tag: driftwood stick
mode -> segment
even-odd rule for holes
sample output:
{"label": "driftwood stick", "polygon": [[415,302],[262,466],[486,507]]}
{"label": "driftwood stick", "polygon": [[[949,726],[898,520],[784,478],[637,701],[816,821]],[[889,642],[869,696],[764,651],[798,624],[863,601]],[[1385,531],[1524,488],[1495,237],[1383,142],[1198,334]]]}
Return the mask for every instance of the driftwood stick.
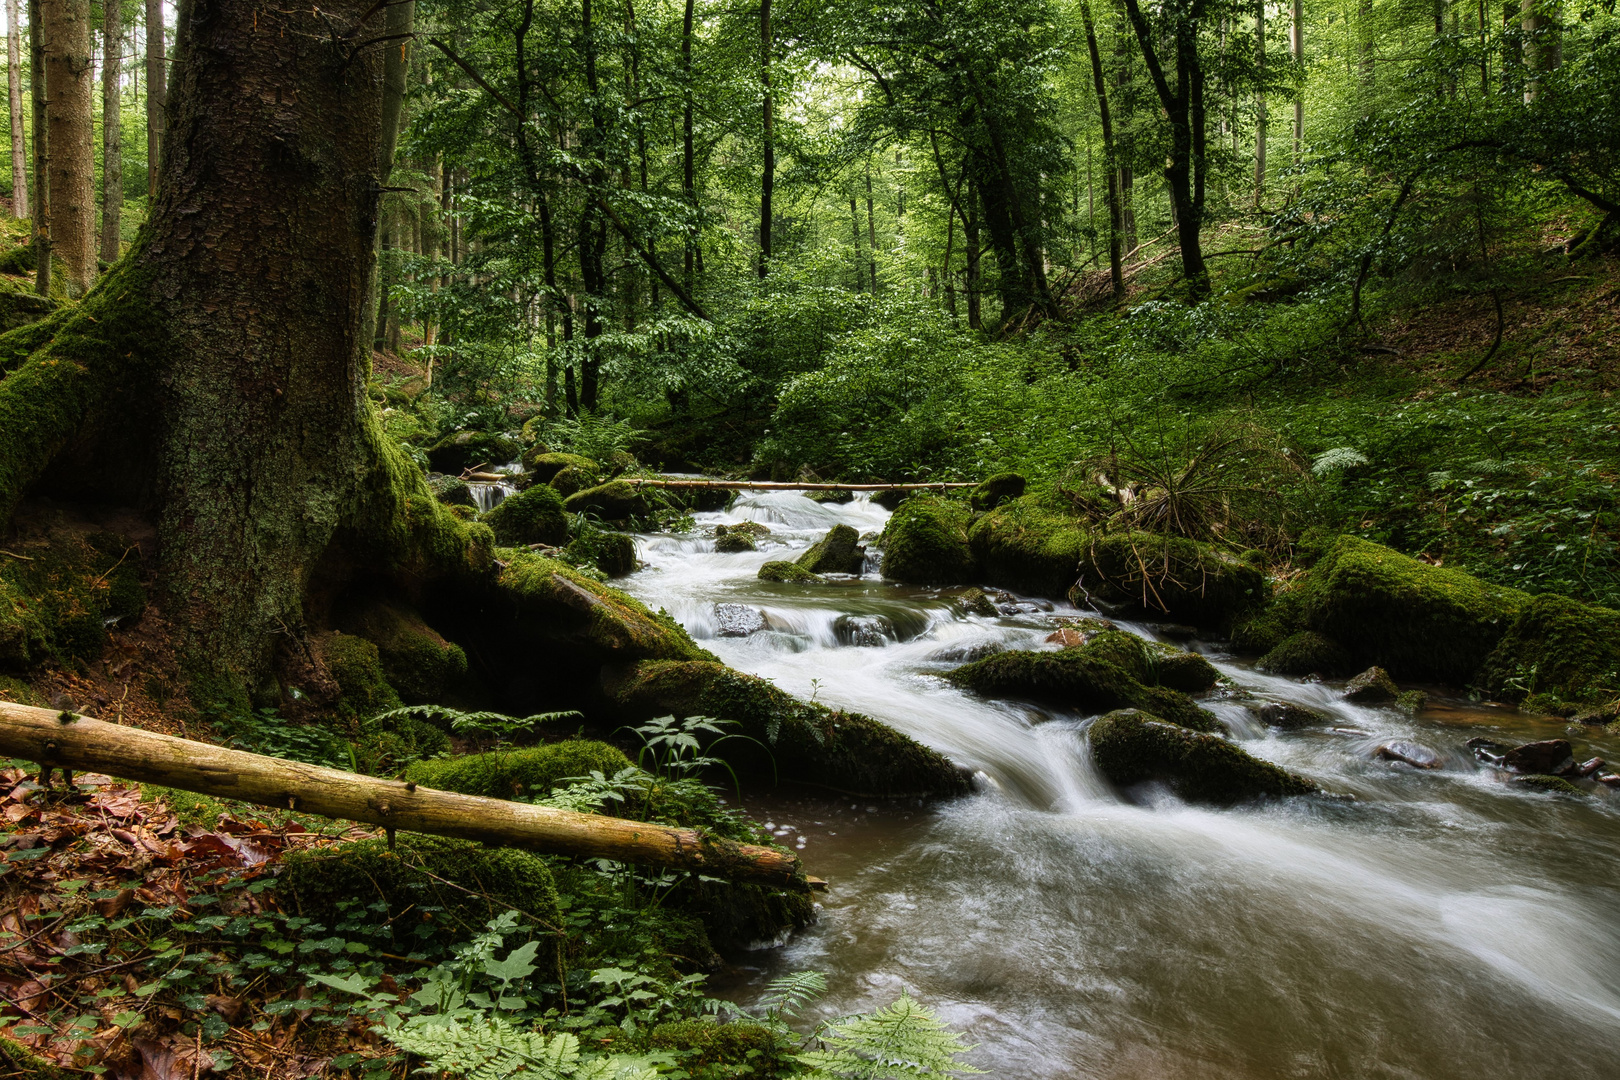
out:
{"label": "driftwood stick", "polygon": [[978,487],[978,483],[968,482],[893,484],[858,484],[707,480],[690,480],[675,478],[623,478],[630,484],[653,487],[688,488],[717,488],[741,490],[864,491],[916,491]]}
{"label": "driftwood stick", "polygon": [[401,830],[468,839],[550,853],[659,866],[796,890],[810,888],[797,857],[765,846],[745,845],[692,830],[428,789],[403,781],[383,779],[235,750],[105,722],[71,713],[0,702],[0,756],[40,762],[43,780],[54,769],[97,772],[224,798]]}

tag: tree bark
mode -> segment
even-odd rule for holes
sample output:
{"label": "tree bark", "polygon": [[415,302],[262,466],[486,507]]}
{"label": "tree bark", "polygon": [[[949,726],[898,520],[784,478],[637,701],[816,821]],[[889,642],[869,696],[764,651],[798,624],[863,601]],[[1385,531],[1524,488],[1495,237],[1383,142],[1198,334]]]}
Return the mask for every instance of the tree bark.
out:
{"label": "tree bark", "polygon": [[761,84],[763,97],[762,114],[762,147],[763,157],[761,179],[760,260],[757,273],[762,281],[767,276],[772,250],[772,200],[774,184],[775,154],[774,125],[774,101],[771,79],[772,30],[771,25],[771,0],[761,0]]}
{"label": "tree bark", "polygon": [[[1268,119],[1266,95],[1263,88],[1257,93],[1256,110],[1254,176],[1254,205],[1258,209],[1263,203],[1266,179],[1266,146]],[[1261,79],[1265,77],[1266,55],[1266,45],[1265,0],[1256,0],[1256,72]]]}
{"label": "tree bark", "polygon": [[93,127],[93,89],[89,0],[41,0],[46,57],[47,122],[50,147],[50,180],[53,254],[62,260],[68,295],[78,298],[88,291],[96,274]]}
{"label": "tree bark", "polygon": [[1121,247],[1124,225],[1118,183],[1117,153],[1106,91],[1106,83],[1089,2],[1082,0],[1081,10],[1091,65],[1104,145],[1104,168],[1107,178],[1106,201],[1109,220],[1109,239],[1108,246],[1112,294],[1116,304],[1124,299],[1125,291],[1122,266]]}
{"label": "tree bark", "polygon": [[384,779],[239,751],[65,713],[0,702],[0,754],[40,762],[43,781],[52,769],[104,772],[112,776],[240,801],[408,831],[476,840],[495,845],[529,848],[548,853],[666,867],[800,891],[810,889],[797,857],[771,847],[740,844],[699,831],[422,788],[410,782]]}
{"label": "tree bark", "polygon": [[865,291],[864,261],[863,256],[859,213],[856,195],[852,191],[849,196],[849,207],[851,215],[853,249],[855,256],[856,278],[856,292]]}
{"label": "tree bark", "polygon": [[49,186],[50,159],[49,152],[48,100],[46,90],[41,0],[29,0],[30,62],[30,90],[34,138],[33,159],[33,247],[36,264],[35,290],[38,295],[48,296],[51,289],[52,256],[51,213]]}
{"label": "tree bark", "polygon": [[[1290,44],[1291,57],[1297,68],[1304,64],[1304,35],[1303,0],[1292,0],[1291,11]],[[1294,121],[1293,136],[1295,165],[1299,164],[1303,157],[1304,111],[1302,94],[1297,92],[1293,104]]]}
{"label": "tree bark", "polygon": [[875,294],[878,290],[878,280],[876,256],[877,248],[875,236],[875,220],[873,190],[869,157],[865,169],[865,198],[868,233],[868,249],[871,291]]}
{"label": "tree bark", "polygon": [[121,88],[123,47],[122,4],[117,0],[107,0],[104,4],[102,85],[103,163],[102,218],[100,244],[101,259],[109,263],[116,262],[121,254],[121,211],[123,200],[123,179],[121,125]]}
{"label": "tree bark", "polygon": [[13,218],[26,219],[30,213],[29,187],[27,180],[27,160],[24,131],[21,83],[21,60],[19,0],[7,0],[8,31],[7,36],[8,83],[13,185],[12,208]]}
{"label": "tree bark", "polygon": [[[681,54],[683,75],[682,160],[683,196],[689,208],[695,216],[697,205],[695,186],[694,119],[694,73],[692,57],[692,45],[694,29],[694,0],[685,0]],[[695,294],[696,222],[688,226],[683,247],[684,278],[688,294]]]}
{"label": "tree bark", "polygon": [[1562,54],[1561,23],[1558,0],[1521,0],[1524,63],[1528,73],[1524,94],[1526,103],[1535,101],[1542,94],[1542,80],[1538,77],[1561,66]]}
{"label": "tree bark", "polygon": [[146,108],[148,157],[147,164],[149,199],[156,200],[158,177],[165,119],[167,76],[165,31],[162,0],[145,0],[145,69],[147,84]]}

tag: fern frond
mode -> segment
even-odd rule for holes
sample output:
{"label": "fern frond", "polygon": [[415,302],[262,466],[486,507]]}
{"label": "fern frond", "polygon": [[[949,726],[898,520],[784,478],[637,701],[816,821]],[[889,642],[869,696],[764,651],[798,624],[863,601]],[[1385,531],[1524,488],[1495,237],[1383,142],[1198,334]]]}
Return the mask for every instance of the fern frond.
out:
{"label": "fern frond", "polygon": [[1370,461],[1365,455],[1351,447],[1338,447],[1327,450],[1313,458],[1311,472],[1319,478],[1337,470],[1366,464]]}
{"label": "fern frond", "polygon": [[497,1017],[470,1023],[412,1023],[383,1033],[396,1048],[424,1059],[427,1071],[470,1080],[653,1080],[657,1070],[647,1066],[645,1059],[620,1056],[582,1058],[577,1037],[569,1032],[550,1036],[538,1031],[523,1031]]}
{"label": "fern frond", "polygon": [[797,1060],[811,1069],[810,1080],[898,1080],[903,1077],[930,1080],[982,1073],[958,1060],[974,1047],[964,1044],[958,1034],[945,1027],[930,1010],[916,1003],[905,991],[893,1004],[872,1014],[857,1015],[836,1020],[823,1027],[818,1036],[825,1049],[797,1054]]}
{"label": "fern frond", "polygon": [[817,999],[826,991],[827,983],[824,974],[814,971],[801,971],[774,979],[766,986],[766,994],[760,1003],[768,1015],[775,1017],[792,1017],[797,1015],[804,1007]]}

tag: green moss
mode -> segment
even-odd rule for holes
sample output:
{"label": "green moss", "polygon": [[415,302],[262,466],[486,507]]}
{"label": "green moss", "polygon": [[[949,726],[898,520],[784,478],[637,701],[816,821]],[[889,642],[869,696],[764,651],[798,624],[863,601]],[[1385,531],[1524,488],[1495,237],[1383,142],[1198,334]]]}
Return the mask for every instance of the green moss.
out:
{"label": "green moss", "polygon": [[220,818],[231,813],[232,804],[210,796],[157,785],[140,784],[142,802],[163,802],[174,813],[182,825],[211,829],[216,828]]}
{"label": "green moss", "polygon": [[[285,853],[278,889],[286,905],[332,928],[348,917],[372,925],[380,915],[344,907],[345,903],[384,906],[399,944],[413,946],[416,928],[426,917],[452,938],[466,938],[482,930],[489,920],[510,909],[528,916],[534,936],[551,936],[561,924],[556,887],[549,867],[537,855],[511,848],[491,848],[471,841],[401,833],[392,852],[383,840],[371,839]],[[555,973],[555,950],[542,948],[538,956]]]}
{"label": "green moss", "polygon": [[587,577],[566,564],[531,553],[517,553],[500,575],[497,587],[516,609],[520,632],[540,640],[562,639],[587,647],[605,662],[641,659],[714,660],[713,655],[698,647],[674,619],[662,612],[655,614],[625,593]]}
{"label": "green moss", "polygon": [[715,551],[722,553],[738,553],[755,551],[757,547],[753,530],[743,527],[751,523],[746,523],[733,527],[722,524],[715,527]]}
{"label": "green moss", "polygon": [[537,483],[550,483],[562,470],[573,467],[596,475],[600,475],[600,467],[594,460],[580,455],[551,452],[543,446],[537,445],[524,455],[522,463],[525,471],[531,475]]}
{"label": "green moss", "polygon": [[759,781],[795,780],[856,794],[879,796],[958,795],[970,790],[966,774],[943,756],[872,718],[800,701],[762,679],[736,672],[716,662],[643,663],[604,670],[602,687],[618,714],[630,721],[669,713],[680,717],[706,715],[737,722],[739,731],[757,741],[765,750],[740,740],[727,743],[721,751],[740,775]]}
{"label": "green moss", "polygon": [[584,465],[571,465],[555,473],[547,484],[566,498],[585,490],[598,486],[603,480],[603,474],[594,461]]}
{"label": "green moss", "polygon": [[771,561],[762,565],[757,575],[759,580],[775,582],[800,584],[820,582],[825,580],[818,575],[792,562],[784,561]]}
{"label": "green moss", "polygon": [[1096,601],[1113,604],[1122,603],[1201,626],[1225,629],[1264,604],[1268,592],[1263,573],[1226,551],[1194,541],[1139,532],[1124,532],[1094,537],[1081,554],[1078,580],[1068,596],[1077,604]]}
{"label": "green moss", "polygon": [[978,571],[968,539],[970,512],[966,504],[951,499],[920,495],[908,500],[897,509],[886,525],[880,543],[883,550],[882,573],[888,579],[919,584],[966,584],[978,578]]}
{"label": "green moss", "polygon": [[1541,774],[1531,774],[1514,778],[1513,783],[1529,788],[1549,793],[1576,795],[1583,795],[1584,791],[1560,777]]}
{"label": "green moss", "polygon": [[1346,650],[1332,639],[1313,631],[1299,631],[1290,635],[1261,657],[1257,665],[1261,670],[1277,674],[1299,676],[1311,674],[1334,676],[1345,674],[1354,669],[1354,663]]}
{"label": "green moss", "polygon": [[1090,545],[1090,535],[1076,516],[1040,496],[1025,495],[1001,506],[975,522],[969,531],[969,544],[975,560],[985,581],[1024,592],[1057,598],[1065,597],[1078,578],[1080,563]]}
{"label": "green moss", "polygon": [[95,659],[107,641],[106,623],[138,614],[146,607],[147,597],[141,581],[142,561],[139,549],[122,537],[107,533],[85,533],[60,518],[34,523],[0,554],[0,667],[21,671],[47,661],[64,664]]}
{"label": "green moss", "polygon": [[383,675],[405,703],[421,704],[439,701],[446,691],[467,676],[468,664],[465,652],[457,645],[446,640],[424,622],[418,613],[404,606],[380,601],[368,601],[345,610],[337,621],[340,629],[364,638],[376,646]]}
{"label": "green moss", "polygon": [[364,638],[335,631],[319,641],[317,648],[320,658],[339,687],[340,697],[334,707],[341,715],[365,718],[380,712],[400,708],[403,704],[384,673],[377,645]]}
{"label": "green moss", "polygon": [[519,442],[499,434],[461,431],[448,434],[427,450],[427,457],[433,469],[440,472],[454,474],[478,465],[495,466],[506,464],[516,459],[521,449]]}
{"label": "green moss", "polygon": [[0,331],[8,331],[34,324],[49,317],[59,307],[56,300],[30,293],[14,292],[0,292]]}
{"label": "green moss", "polygon": [[20,1043],[0,1034],[0,1067],[4,1067],[0,1076],[26,1078],[30,1080],[67,1080],[85,1075],[78,1070],[71,1071],[53,1066]]}
{"label": "green moss", "polygon": [[[750,1020],[739,1019],[726,1023],[704,1017],[659,1024],[650,1034],[649,1045],[652,1049],[681,1051],[680,1067],[695,1076],[772,1076],[785,1063],[778,1060],[784,1049],[772,1028]],[[729,1066],[747,1071],[725,1070]]]}
{"label": "green moss", "polygon": [[1522,605],[1479,670],[1476,683],[1491,695],[1515,702],[1529,694],[1545,695],[1562,702],[1603,703],[1620,696],[1620,612],[1551,594],[1533,597]]}
{"label": "green moss", "polygon": [[846,489],[837,489],[835,490],[817,490],[807,493],[807,497],[816,503],[840,505],[852,502],[854,498],[854,492]]}
{"label": "green moss", "polygon": [[1326,550],[1315,564],[1301,593],[1306,625],[1343,644],[1357,664],[1377,664],[1398,678],[1432,679],[1465,685],[1481,668],[1529,598],[1518,590],[1492,585],[1459,571],[1431,566],[1359,538],[1342,535]]}
{"label": "green moss", "polygon": [[1273,650],[1290,636],[1303,628],[1302,592],[1295,587],[1276,591],[1267,603],[1240,616],[1230,629],[1230,643],[1234,652],[1254,656],[1261,656]]}
{"label": "green moss", "polygon": [[1161,645],[1150,645],[1149,650],[1153,657],[1152,677],[1148,681],[1170,689],[1190,693],[1206,691],[1216,686],[1219,680],[1219,674],[1212,664],[1201,655]]}
{"label": "green moss", "polygon": [[795,560],[797,566],[814,574],[837,573],[858,574],[862,572],[865,560],[864,549],[859,543],[859,534],[851,526],[839,524],[833,527],[823,538]]}
{"label": "green moss", "polygon": [[506,498],[481,518],[493,530],[497,543],[505,546],[525,545],[536,543],[557,546],[565,544],[568,538],[568,525],[561,496],[552,488],[545,485],[537,485]]}
{"label": "green moss", "polygon": [[45,697],[21,680],[7,676],[0,676],[0,701],[6,701],[41,708],[49,706]]}
{"label": "green moss", "polygon": [[1130,668],[1117,663],[1125,649],[1111,641],[1095,651],[1089,645],[1052,652],[1007,651],[964,665],[946,674],[950,681],[985,696],[1021,698],[1092,713],[1128,708],[1146,709],[1167,720],[1194,730],[1213,731],[1222,728],[1218,720],[1179,691],[1147,684],[1135,677]]}
{"label": "green moss", "polygon": [[406,778],[428,788],[494,798],[511,798],[517,795],[545,798],[563,778],[583,776],[597,770],[609,777],[632,764],[622,751],[605,743],[583,740],[569,740],[533,747],[415,762],[406,769]]}
{"label": "green moss", "polygon": [[427,478],[428,488],[440,502],[450,506],[475,507],[476,501],[468,484],[458,477],[440,474],[436,474]]}
{"label": "green moss", "polygon": [[1277,797],[1310,793],[1318,789],[1314,783],[1254,757],[1220,736],[1186,730],[1137,709],[1115,711],[1098,719],[1089,730],[1090,751],[1100,771],[1117,785],[1128,786],[1149,781],[1166,782],[1179,796],[1191,800],[1226,804],[1261,797]]}
{"label": "green moss", "polygon": [[970,505],[973,510],[982,512],[992,510],[1024,494],[1027,482],[1021,474],[1008,472],[995,475],[982,482],[970,495]]}
{"label": "green moss", "polygon": [[645,516],[648,512],[648,507],[637,486],[622,480],[617,480],[576,492],[565,500],[564,507],[570,513],[591,514],[605,521],[625,521],[632,518]]}

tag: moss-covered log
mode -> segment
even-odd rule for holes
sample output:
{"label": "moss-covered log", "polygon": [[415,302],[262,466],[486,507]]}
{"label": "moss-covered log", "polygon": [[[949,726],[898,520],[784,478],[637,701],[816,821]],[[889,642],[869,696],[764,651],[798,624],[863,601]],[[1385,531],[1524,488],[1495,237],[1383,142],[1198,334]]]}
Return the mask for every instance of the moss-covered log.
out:
{"label": "moss-covered log", "polygon": [[807,888],[798,859],[777,849],[740,844],[700,832],[435,790],[406,781],[388,780],[244,752],[49,710],[0,702],[0,755],[41,762],[42,768],[92,771],[240,801],[367,823],[390,829],[475,840],[554,853],[660,866],[788,888]]}

